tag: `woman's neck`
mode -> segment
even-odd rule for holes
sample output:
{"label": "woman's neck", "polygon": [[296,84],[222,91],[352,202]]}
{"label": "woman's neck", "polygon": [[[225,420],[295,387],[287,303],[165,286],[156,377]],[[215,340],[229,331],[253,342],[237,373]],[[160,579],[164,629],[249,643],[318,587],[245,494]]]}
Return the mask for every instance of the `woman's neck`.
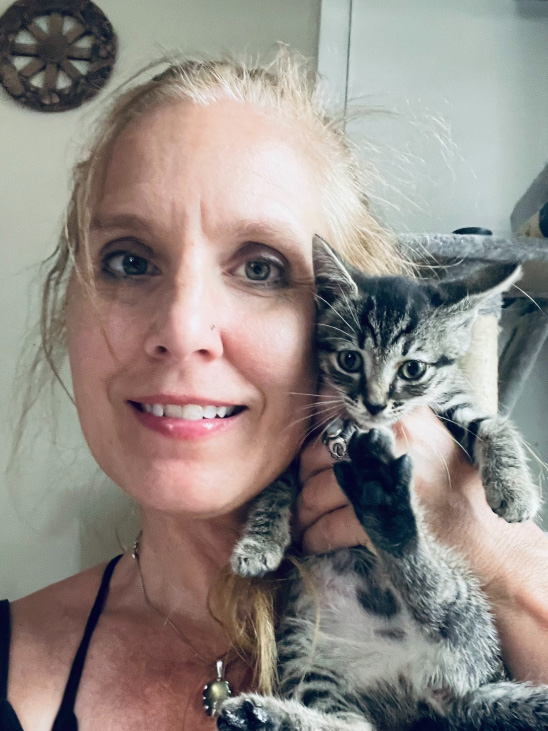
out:
{"label": "woman's neck", "polygon": [[142,523],[143,531],[139,541],[139,557],[136,563],[136,578],[144,587],[143,595],[144,603],[171,622],[190,643],[196,642],[196,649],[205,642],[215,648],[228,640],[222,628],[212,617],[209,607],[209,598],[211,589],[219,579],[222,569],[228,564],[233,547],[238,537],[240,524],[235,518],[202,520],[174,517],[142,510]]}

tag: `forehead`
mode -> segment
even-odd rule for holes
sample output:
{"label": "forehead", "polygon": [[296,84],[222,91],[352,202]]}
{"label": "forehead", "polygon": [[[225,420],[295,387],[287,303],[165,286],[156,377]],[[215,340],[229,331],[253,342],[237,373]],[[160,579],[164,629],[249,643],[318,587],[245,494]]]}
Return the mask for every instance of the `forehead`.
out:
{"label": "forehead", "polygon": [[167,221],[186,215],[189,209],[198,207],[210,225],[227,225],[227,217],[241,220],[258,219],[295,229],[308,236],[321,229],[321,198],[312,164],[301,143],[302,130],[276,114],[247,103],[226,99],[202,106],[186,102],[177,102],[145,114],[128,125],[116,140],[106,168],[99,200],[99,211],[135,211],[146,217],[161,216]]}

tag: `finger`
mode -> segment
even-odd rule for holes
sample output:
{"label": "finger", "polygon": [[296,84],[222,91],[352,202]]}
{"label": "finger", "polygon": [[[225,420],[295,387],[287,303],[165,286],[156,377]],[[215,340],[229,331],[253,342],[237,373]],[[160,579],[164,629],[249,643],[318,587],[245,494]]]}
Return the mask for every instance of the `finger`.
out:
{"label": "finger", "polygon": [[317,472],[305,482],[297,499],[297,522],[301,530],[305,530],[323,515],[348,505],[348,501],[337,483],[331,464],[321,472]]}
{"label": "finger", "polygon": [[313,476],[319,472],[330,469],[333,462],[328,450],[320,439],[315,439],[308,443],[302,451],[300,457],[300,480],[303,485]]}
{"label": "finger", "polygon": [[302,536],[302,543],[303,549],[306,553],[315,554],[326,553],[335,549],[353,546],[365,546],[373,551],[373,547],[367,535],[358,521],[351,506],[346,505],[324,515],[307,529]]}

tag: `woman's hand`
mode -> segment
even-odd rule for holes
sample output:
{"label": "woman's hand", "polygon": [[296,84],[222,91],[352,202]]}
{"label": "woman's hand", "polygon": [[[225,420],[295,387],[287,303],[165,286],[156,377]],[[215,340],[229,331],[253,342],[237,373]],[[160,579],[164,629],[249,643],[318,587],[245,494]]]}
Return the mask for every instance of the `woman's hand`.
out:
{"label": "woman's hand", "polygon": [[[545,576],[548,563],[548,539],[538,527],[531,522],[509,524],[492,512],[486,501],[483,486],[476,470],[446,429],[429,409],[419,409],[394,427],[397,453],[408,453],[413,459],[415,490],[429,528],[439,541],[455,548],[464,556],[481,583],[490,601],[498,627],[504,660],[514,678],[548,684],[548,581]],[[307,445],[301,455],[301,491],[298,507],[298,520],[304,551],[311,553],[322,553],[336,548],[371,544],[335,479],[329,454],[324,445],[318,442]]]}
{"label": "woman's hand", "polygon": [[[415,488],[431,529],[446,543],[460,543],[459,536],[476,521],[490,521],[496,518],[485,501],[485,493],[477,472],[449,432],[428,408],[416,410],[406,420],[395,425],[396,451],[400,454],[408,453],[413,461]],[[355,545],[370,545],[367,536],[358,522],[350,505],[338,485],[332,470],[333,462],[325,446],[318,441],[308,445],[301,454],[301,477],[302,489],[299,500],[299,519],[304,549],[311,553],[321,553],[336,548]]]}
{"label": "woman's hand", "polygon": [[[445,427],[429,409],[422,407],[395,426],[396,449],[399,454],[407,453],[411,456],[414,468],[415,490],[430,529],[440,540],[461,550],[467,555],[488,532],[492,540],[502,522],[487,505],[482,484],[476,469]],[[298,520],[304,550],[310,553],[322,553],[336,548],[355,545],[371,545],[352,508],[336,482],[332,468],[333,462],[325,446],[318,441],[308,445],[301,454],[301,477],[302,489],[299,499]],[[490,581],[489,573],[495,570],[490,554],[469,556],[477,571]]]}

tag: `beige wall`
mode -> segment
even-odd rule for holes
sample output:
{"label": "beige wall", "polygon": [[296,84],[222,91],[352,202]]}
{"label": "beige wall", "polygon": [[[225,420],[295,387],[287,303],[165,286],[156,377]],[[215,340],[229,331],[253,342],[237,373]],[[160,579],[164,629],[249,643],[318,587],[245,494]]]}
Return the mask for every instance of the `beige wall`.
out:
{"label": "beige wall", "polygon": [[[283,41],[315,59],[321,0],[157,0],[148,3],[137,0],[99,0],[99,4],[112,23],[119,37],[119,57],[114,75],[107,87],[96,99],[74,111],[52,114],[33,112],[18,105],[2,90],[0,96],[0,243],[3,263],[0,272],[0,336],[3,346],[0,352],[0,406],[1,410],[0,455],[7,465],[10,436],[18,412],[12,385],[23,335],[37,308],[28,315],[29,283],[36,275],[36,264],[53,249],[67,195],[68,172],[91,120],[108,91],[139,66],[166,50],[201,51],[232,50],[266,54],[276,41]],[[122,533],[132,534],[131,520],[125,518],[130,508],[116,488],[107,485],[97,473],[80,440],[72,408],[66,398],[61,405],[63,414],[53,447],[49,437],[50,407],[46,401],[33,416],[31,429],[37,440],[29,441],[17,468],[2,476],[0,484],[0,597],[15,598],[110,556],[117,550],[115,526],[122,524]],[[12,3],[0,0],[0,15]]]}

